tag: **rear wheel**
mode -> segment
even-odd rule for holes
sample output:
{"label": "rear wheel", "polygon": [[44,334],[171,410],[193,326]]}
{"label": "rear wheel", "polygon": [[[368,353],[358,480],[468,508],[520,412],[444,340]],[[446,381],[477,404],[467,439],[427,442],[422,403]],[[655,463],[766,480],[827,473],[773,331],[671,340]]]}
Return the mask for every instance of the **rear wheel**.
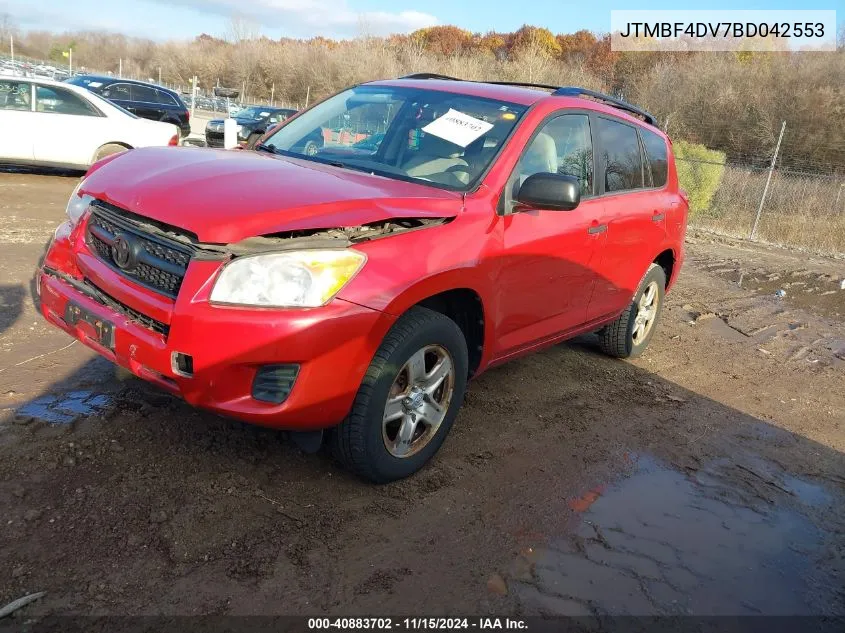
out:
{"label": "rear wheel", "polygon": [[651,264],[628,308],[614,321],[598,332],[600,344],[603,351],[609,355],[621,358],[635,357],[641,354],[646,348],[656,328],[662,308],[667,277],[662,267],[656,264]]}
{"label": "rear wheel", "polygon": [[125,151],[130,148],[119,144],[114,143],[110,143],[100,147],[95,154],[94,158],[94,162],[98,161],[107,156]]}
{"label": "rear wheel", "polygon": [[346,467],[358,475],[376,483],[384,483],[406,477],[417,471],[437,452],[449,431],[464,397],[468,372],[467,348],[463,334],[455,322],[440,313],[421,307],[414,307],[396,322],[384,339],[366,373],[347,419],[330,432],[330,442],[334,455]]}

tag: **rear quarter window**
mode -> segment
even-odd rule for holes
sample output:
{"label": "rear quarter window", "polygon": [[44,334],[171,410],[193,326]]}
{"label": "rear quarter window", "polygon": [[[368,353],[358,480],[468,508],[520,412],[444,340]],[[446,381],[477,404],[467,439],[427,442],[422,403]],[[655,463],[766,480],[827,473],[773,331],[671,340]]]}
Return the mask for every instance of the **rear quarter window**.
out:
{"label": "rear quarter window", "polygon": [[156,90],[157,102],[169,106],[177,106],[179,105],[174,97],[170,94],[164,91],[160,90]]}
{"label": "rear quarter window", "polygon": [[662,137],[646,129],[641,129],[641,134],[651,171],[652,181],[653,187],[662,187],[666,185],[668,174],[668,154],[666,142]]}

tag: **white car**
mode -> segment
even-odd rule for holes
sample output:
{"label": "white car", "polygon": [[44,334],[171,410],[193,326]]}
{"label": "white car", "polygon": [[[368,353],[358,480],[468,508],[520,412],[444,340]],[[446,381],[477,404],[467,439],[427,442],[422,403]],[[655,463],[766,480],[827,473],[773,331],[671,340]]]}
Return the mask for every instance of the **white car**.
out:
{"label": "white car", "polygon": [[179,129],[173,124],[142,119],[95,94],[83,88],[46,79],[0,77],[0,163],[85,169],[103,156],[138,147],[177,145],[179,140]]}

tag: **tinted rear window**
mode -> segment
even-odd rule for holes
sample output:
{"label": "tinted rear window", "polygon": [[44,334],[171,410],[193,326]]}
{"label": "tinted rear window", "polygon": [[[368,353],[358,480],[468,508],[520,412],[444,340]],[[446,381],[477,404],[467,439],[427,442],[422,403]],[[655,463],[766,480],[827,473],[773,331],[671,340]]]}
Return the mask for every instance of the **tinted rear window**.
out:
{"label": "tinted rear window", "polygon": [[598,131],[601,143],[601,156],[603,160],[605,171],[605,192],[639,189],[644,187],[641,153],[636,129],[632,126],[604,118],[598,118]]}
{"label": "tinted rear window", "polygon": [[648,161],[650,166],[653,183],[654,187],[662,187],[667,183],[668,167],[668,157],[666,143],[662,137],[645,129],[641,129],[642,138],[644,143]]}
{"label": "tinted rear window", "polygon": [[131,84],[130,89],[131,91],[132,101],[151,103],[158,103],[157,92],[155,89],[146,86]]}
{"label": "tinted rear window", "polygon": [[157,97],[158,103],[170,106],[177,106],[178,104],[174,97],[170,94],[162,90],[156,90]]}

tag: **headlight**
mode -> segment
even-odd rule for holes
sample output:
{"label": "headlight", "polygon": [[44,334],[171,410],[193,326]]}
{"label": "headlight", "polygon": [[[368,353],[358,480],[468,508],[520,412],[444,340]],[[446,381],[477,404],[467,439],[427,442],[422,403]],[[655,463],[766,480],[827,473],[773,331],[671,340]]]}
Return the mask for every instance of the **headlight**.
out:
{"label": "headlight", "polygon": [[82,216],[89,205],[94,199],[92,196],[86,195],[79,196],[79,192],[85,181],[84,177],[73,191],[68,202],[66,209],[66,213],[72,224],[76,224]]}
{"label": "headlight", "polygon": [[367,257],[357,250],[310,250],[274,253],[237,258],[225,266],[215,283],[210,298],[212,302],[257,306],[278,307],[317,307],[327,303],[352,279],[365,263]]}
{"label": "headlight", "polygon": [[236,125],[236,131],[239,135],[243,130],[243,126],[241,125]]}

